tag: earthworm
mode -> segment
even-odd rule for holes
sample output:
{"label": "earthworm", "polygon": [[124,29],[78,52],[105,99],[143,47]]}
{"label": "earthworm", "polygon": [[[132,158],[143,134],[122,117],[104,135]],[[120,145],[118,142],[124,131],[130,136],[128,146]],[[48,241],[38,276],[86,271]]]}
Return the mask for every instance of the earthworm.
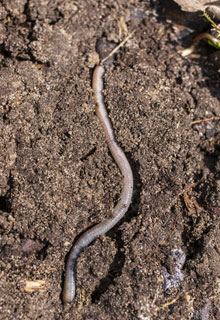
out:
{"label": "earthworm", "polygon": [[81,235],[72,248],[67,259],[66,270],[62,298],[64,303],[70,302],[74,299],[75,293],[75,266],[77,258],[82,249],[87,246],[98,237],[104,234],[114,227],[127,211],[132,199],[133,187],[133,174],[129,163],[123,151],[117,144],[113,132],[112,126],[107,113],[102,94],[104,67],[98,64],[95,68],[93,75],[92,86],[94,92],[96,103],[96,113],[101,122],[109,148],[123,176],[123,187],[120,199],[113,211],[112,216],[109,218],[91,228]]}

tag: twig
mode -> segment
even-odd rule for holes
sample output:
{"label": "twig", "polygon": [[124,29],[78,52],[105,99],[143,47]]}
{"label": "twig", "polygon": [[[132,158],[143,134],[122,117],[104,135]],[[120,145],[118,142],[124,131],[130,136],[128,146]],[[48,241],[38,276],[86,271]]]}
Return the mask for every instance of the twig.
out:
{"label": "twig", "polygon": [[192,121],[192,125],[205,122],[211,121],[220,120],[220,116],[217,116],[209,118],[194,120],[196,121]]}
{"label": "twig", "polygon": [[109,58],[120,48],[123,46],[134,33],[134,31],[132,31],[119,45],[114,48],[108,56],[101,60],[101,64],[100,62],[101,65]]}

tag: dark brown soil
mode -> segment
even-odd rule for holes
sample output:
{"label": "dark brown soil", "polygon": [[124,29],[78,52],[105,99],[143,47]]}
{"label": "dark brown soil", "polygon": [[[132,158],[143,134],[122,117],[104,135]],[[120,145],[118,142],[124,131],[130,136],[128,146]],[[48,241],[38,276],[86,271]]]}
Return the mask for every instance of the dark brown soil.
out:
{"label": "dark brown soil", "polygon": [[[0,204],[1,259],[0,308],[1,319],[89,319],[110,320],[192,319],[197,320],[220,319],[219,305],[220,287],[220,237],[219,232],[220,210],[220,130],[220,121],[216,120],[192,123],[196,120],[220,116],[220,77],[216,67],[211,64],[208,54],[200,54],[185,59],[175,53],[193,40],[192,31],[178,28],[163,15],[164,11],[157,1],[126,0],[108,1],[86,0],[82,1],[58,0],[3,0],[0,5]],[[120,195],[121,187],[121,175],[108,149],[102,129],[96,116],[91,86],[91,75],[98,58],[96,47],[97,39],[104,38],[115,47],[133,30],[135,34],[118,52],[105,74],[105,100],[117,139],[131,163],[135,178],[135,188],[132,206],[120,223],[104,236],[95,241],[81,253],[76,265],[77,293],[74,303],[63,306],[61,298],[66,257],[76,237],[91,226],[109,216]],[[42,285],[36,289],[27,289],[31,282]]]}

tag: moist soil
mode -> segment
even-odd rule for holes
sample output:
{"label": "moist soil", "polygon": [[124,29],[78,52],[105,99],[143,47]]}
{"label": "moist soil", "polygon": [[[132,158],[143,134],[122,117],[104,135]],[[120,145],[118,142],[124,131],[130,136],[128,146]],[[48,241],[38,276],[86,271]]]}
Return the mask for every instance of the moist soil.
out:
{"label": "moist soil", "polygon": [[[214,50],[205,44],[189,57],[184,59],[177,51],[190,45],[198,30],[174,23],[166,17],[165,10],[158,1],[124,0],[113,1],[27,0],[3,0],[0,5],[0,198],[1,265],[0,306],[1,319],[105,319],[193,319],[197,320],[220,319],[219,303],[220,287],[219,277],[220,251],[219,221],[220,217],[220,148],[219,144],[220,80],[218,69],[209,59]],[[104,77],[104,97],[117,141],[127,155],[134,174],[134,192],[132,204],[123,219],[110,231],[82,251],[76,264],[76,296],[73,302],[63,306],[61,298],[67,256],[75,239],[92,226],[110,216],[120,196],[122,185],[122,176],[109,151],[102,128],[96,115],[91,82],[93,69],[99,61],[96,43],[102,39],[99,51],[117,46],[134,29],[134,34],[107,65]]]}

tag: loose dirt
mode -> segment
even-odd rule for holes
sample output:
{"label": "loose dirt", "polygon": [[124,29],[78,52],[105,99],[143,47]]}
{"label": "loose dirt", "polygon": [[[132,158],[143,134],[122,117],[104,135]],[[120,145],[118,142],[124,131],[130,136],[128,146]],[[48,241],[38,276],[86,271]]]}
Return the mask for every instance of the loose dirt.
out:
{"label": "loose dirt", "polygon": [[[0,202],[1,265],[0,306],[1,319],[91,319],[107,320],[154,319],[219,319],[220,287],[219,277],[220,251],[219,221],[220,217],[220,130],[219,119],[206,120],[220,115],[220,79],[218,70],[209,60],[209,49],[188,58],[182,58],[177,52],[191,43],[196,31],[178,27],[166,18],[159,1],[124,0],[114,1],[3,0],[0,5]],[[108,217],[120,196],[122,177],[108,149],[102,129],[96,116],[91,84],[92,71],[98,60],[96,49],[97,41],[102,38],[115,47],[134,29],[134,35],[118,52],[105,73],[105,100],[117,140],[127,155],[135,175],[135,188],[132,206],[120,223],[104,236],[95,241],[81,253],[76,265],[77,293],[74,303],[63,306],[61,299],[65,260],[75,238],[90,227]],[[202,118],[204,122],[192,123]]]}

